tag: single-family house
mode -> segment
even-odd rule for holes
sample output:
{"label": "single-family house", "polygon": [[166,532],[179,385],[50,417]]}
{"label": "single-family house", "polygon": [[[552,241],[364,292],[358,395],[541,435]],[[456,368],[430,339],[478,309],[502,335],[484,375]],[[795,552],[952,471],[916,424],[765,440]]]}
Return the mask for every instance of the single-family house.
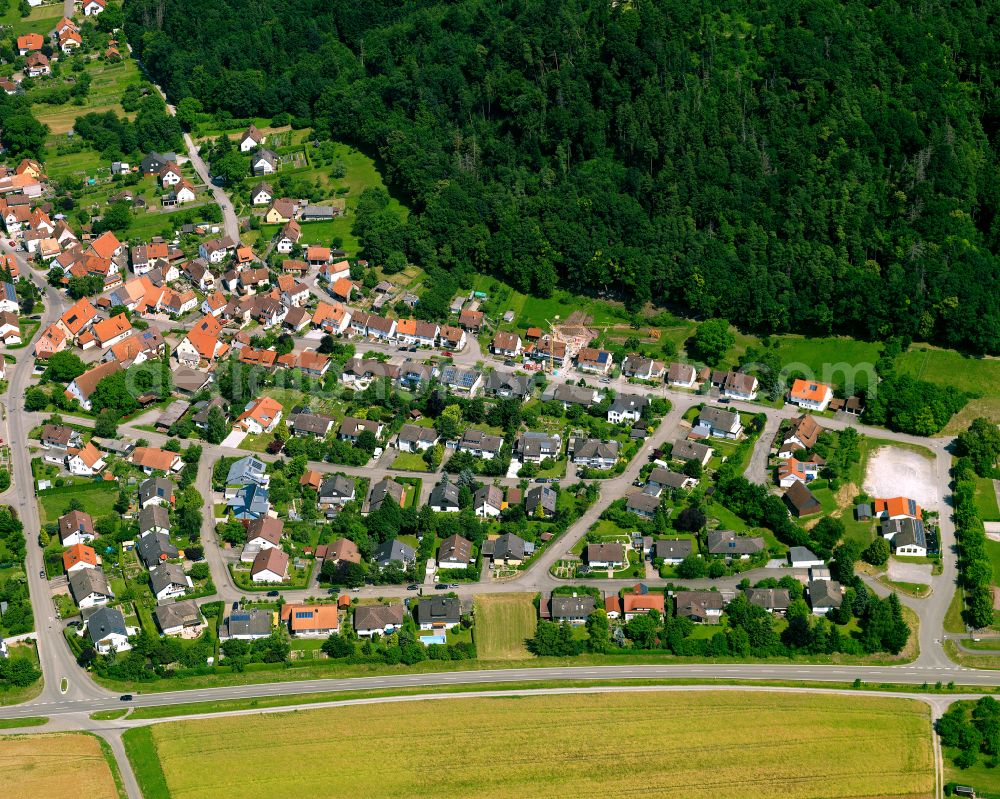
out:
{"label": "single-family house", "polygon": [[58,526],[61,543],[65,548],[79,544],[88,544],[93,541],[96,536],[92,517],[83,511],[73,510],[58,518]]}
{"label": "single-family house", "polygon": [[843,591],[840,583],[833,580],[809,580],[806,591],[814,615],[824,615],[831,610],[839,608],[843,600]]}
{"label": "single-family house", "polygon": [[439,569],[465,569],[474,563],[472,542],[465,538],[455,534],[443,540],[438,549],[437,556],[437,564]]}
{"label": "single-family house", "polygon": [[393,563],[405,568],[414,563],[416,558],[416,553],[414,548],[394,538],[383,542],[375,552],[374,560],[382,569]]}
{"label": "single-family house", "polygon": [[584,559],[592,569],[616,569],[625,566],[627,562],[624,545],[617,543],[598,543],[596,544],[588,544],[584,553]]}
{"label": "single-family house", "polygon": [[574,626],[583,625],[596,608],[596,602],[593,596],[586,594],[560,595],[552,594],[549,601],[549,614],[552,621],[556,623],[566,622]]}
{"label": "single-family house", "polygon": [[710,555],[721,556],[727,560],[738,559],[744,560],[755,554],[764,550],[766,546],[763,537],[756,537],[737,535],[734,531],[719,529],[707,531],[707,547]]}
{"label": "single-family house", "polygon": [[82,569],[97,569],[99,563],[96,552],[93,548],[85,544],[75,544],[63,552],[63,564],[65,573],[69,574]]}
{"label": "single-family house", "polygon": [[403,486],[390,478],[386,477],[373,484],[369,494],[368,503],[368,512],[374,512],[378,510],[384,502],[392,502],[402,507],[405,499],[405,490]]}
{"label": "single-family house", "polygon": [[398,630],[402,627],[405,609],[403,604],[398,602],[390,604],[364,605],[355,608],[353,623],[355,632],[359,637],[369,638],[375,635],[388,635]]}
{"label": "single-family house", "polygon": [[439,482],[433,489],[430,496],[429,503],[433,511],[438,512],[452,512],[456,513],[460,511],[459,498],[459,491],[457,486],[450,482]]}
{"label": "single-family house", "polygon": [[671,458],[675,460],[686,462],[692,460],[699,462],[703,467],[707,465],[712,456],[713,451],[712,447],[706,445],[698,442],[685,439],[679,439],[672,445]]}
{"label": "single-family house", "polygon": [[251,568],[251,579],[255,582],[278,583],[286,581],[288,576],[289,557],[279,546],[260,550],[255,558]]}
{"label": "single-family house", "polygon": [[261,518],[270,512],[269,494],[267,490],[254,483],[240,487],[231,498],[227,500],[227,506],[232,512],[234,517],[238,520],[252,520]]}
{"label": "single-family house", "polygon": [[790,603],[790,595],[788,589],[770,588],[748,588],[745,593],[748,600],[751,604],[761,607],[773,614],[775,613],[782,614],[786,612]]}
{"label": "single-family house", "polygon": [[613,468],[618,461],[620,450],[620,443],[616,441],[604,441],[573,436],[568,440],[568,455],[575,465],[593,469],[605,470]]}
{"label": "single-family house", "polygon": [[476,515],[481,518],[496,518],[500,516],[503,508],[503,492],[499,487],[492,485],[484,485],[476,491],[473,497],[473,508]]}
{"label": "single-family house", "polygon": [[[106,655],[116,652],[125,652],[132,648],[128,640],[130,633],[121,610],[117,608],[102,607],[89,616],[86,621],[87,635],[94,648],[99,654]],[[102,0],[90,0],[85,8],[98,7],[103,9]]]}
{"label": "single-family house", "polygon": [[318,504],[322,507],[342,506],[348,502],[354,501],[356,497],[356,487],[354,481],[339,475],[332,475],[323,480],[318,490]]}
{"label": "single-family house", "polygon": [[621,367],[622,374],[626,377],[641,380],[656,380],[663,376],[664,368],[663,363],[639,354],[629,354],[623,359]]}
{"label": "single-family house", "polygon": [[153,614],[163,635],[168,636],[181,636],[188,639],[197,637],[206,628],[206,621],[198,606],[194,600],[181,600],[175,602],[160,604],[155,608]]}
{"label": "single-family house", "polygon": [[531,518],[551,518],[555,516],[557,508],[558,494],[554,489],[547,485],[539,485],[530,487],[525,494],[525,511],[527,516]]}
{"label": "single-family house", "polygon": [[605,350],[589,347],[583,347],[577,352],[576,361],[577,368],[582,371],[599,374],[607,374],[610,370],[613,364],[613,354]]}
{"label": "single-family house", "polygon": [[707,406],[702,408],[697,418],[697,422],[691,432],[691,437],[716,437],[730,439],[738,439],[742,433],[742,426],[739,413],[727,410],[714,406]]}
{"label": "single-family house", "polygon": [[281,420],[283,407],[278,401],[270,397],[262,397],[248,403],[243,412],[237,418],[234,423],[234,429],[240,429],[252,434],[271,433]]}
{"label": "single-family house", "polygon": [[152,474],[157,471],[168,473],[172,471],[179,471],[183,465],[183,460],[178,453],[154,447],[136,447],[130,457],[131,463],[140,468],[147,474]]}
{"label": "single-family house", "polygon": [[79,476],[93,476],[103,470],[106,464],[100,452],[90,441],[82,446],[66,448],[65,466],[71,474]]}
{"label": "single-family house", "polygon": [[244,609],[242,610],[234,610],[229,616],[225,618],[219,632],[220,642],[231,639],[244,640],[254,640],[268,637],[272,632],[274,620],[274,612],[270,610],[256,609]]}
{"label": "single-family house", "polygon": [[92,568],[94,569],[80,569],[68,575],[68,583],[70,592],[76,604],[81,608],[87,608],[107,604],[114,596],[106,576],[102,569]]}
{"label": "single-family house", "polygon": [[246,527],[246,539],[240,557],[240,561],[252,563],[261,550],[280,546],[283,530],[284,522],[280,519],[269,516],[263,516],[256,519],[250,520]]}
{"label": "single-family house", "polygon": [[825,562],[809,549],[803,546],[794,546],[789,548],[788,557],[789,563],[792,568],[804,568],[821,567],[825,565]]}
{"label": "single-family house", "polygon": [[678,564],[688,556],[694,554],[694,543],[691,539],[670,538],[666,539],[659,539],[654,542],[654,546],[653,553],[654,559],[660,559],[666,564],[674,565]]}
{"label": "single-family house", "polygon": [[179,564],[161,563],[150,569],[150,582],[151,588],[158,602],[181,597],[193,586],[191,578],[184,573],[183,569]]}
{"label": "single-family house", "polygon": [[696,623],[703,623],[716,624],[720,622],[724,606],[723,596],[718,591],[676,591],[673,595],[675,606],[675,615],[679,618],[687,618]]}
{"label": "single-family house", "polygon": [[140,510],[152,505],[158,505],[172,507],[175,502],[175,487],[172,481],[162,476],[155,476],[142,481],[139,486],[138,493]]}
{"label": "single-family house", "polygon": [[649,405],[649,398],[645,396],[621,394],[614,399],[607,412],[607,420],[614,424],[634,423],[642,418],[643,409]]}
{"label": "single-family house", "polygon": [[461,620],[461,602],[457,597],[441,596],[433,596],[419,602],[416,612],[416,620],[421,630],[447,630],[459,624]]}
{"label": "single-family house", "polygon": [[326,638],[340,630],[339,617],[339,610],[337,604],[316,605],[284,604],[281,609],[281,617],[283,621],[287,621],[290,634],[294,637],[317,637]]}
{"label": "single-family house", "polygon": [[831,386],[811,380],[795,379],[789,393],[789,401],[803,408],[818,411],[825,411],[833,397],[833,391]]}
{"label": "single-family house", "polygon": [[511,533],[505,533],[495,538],[488,539],[482,543],[482,555],[490,560],[494,566],[503,565],[510,567],[520,566],[534,551],[534,544],[526,541],[521,537]]}
{"label": "single-family house", "polygon": [[924,522],[920,519],[908,517],[893,519],[883,519],[881,523],[881,535],[889,541],[892,551],[896,556],[917,557],[927,557],[928,551],[928,544]]}

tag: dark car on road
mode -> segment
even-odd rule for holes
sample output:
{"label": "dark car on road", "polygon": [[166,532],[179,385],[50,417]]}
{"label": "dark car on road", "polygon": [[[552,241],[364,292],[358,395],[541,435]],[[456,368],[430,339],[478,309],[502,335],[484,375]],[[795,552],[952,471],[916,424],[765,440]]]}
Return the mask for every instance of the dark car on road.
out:
{"label": "dark car on road", "polygon": [[449,588],[448,584],[442,583],[438,583],[434,586],[436,590],[445,590]]}
{"label": "dark car on road", "polygon": [[125,702],[132,701],[133,699],[133,695],[131,694],[124,694],[119,697],[119,700]]}
{"label": "dark car on road", "polygon": [[410,591],[415,591],[419,590],[419,585],[417,584],[412,584],[407,586],[407,590]]}

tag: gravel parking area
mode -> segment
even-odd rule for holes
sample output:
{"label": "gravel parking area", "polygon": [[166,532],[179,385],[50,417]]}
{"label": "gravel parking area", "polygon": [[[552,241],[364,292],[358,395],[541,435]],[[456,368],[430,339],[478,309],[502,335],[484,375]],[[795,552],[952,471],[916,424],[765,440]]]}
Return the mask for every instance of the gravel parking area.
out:
{"label": "gravel parking area", "polygon": [[894,559],[890,559],[888,566],[888,576],[891,581],[929,585],[931,582],[931,574],[932,566],[929,564],[922,564],[898,562]]}
{"label": "gravel parking area", "polygon": [[933,467],[934,461],[910,450],[889,446],[881,447],[870,456],[863,486],[864,491],[873,497],[880,498],[903,496],[914,499],[923,506],[932,508],[940,506],[942,499],[939,487],[935,484]]}

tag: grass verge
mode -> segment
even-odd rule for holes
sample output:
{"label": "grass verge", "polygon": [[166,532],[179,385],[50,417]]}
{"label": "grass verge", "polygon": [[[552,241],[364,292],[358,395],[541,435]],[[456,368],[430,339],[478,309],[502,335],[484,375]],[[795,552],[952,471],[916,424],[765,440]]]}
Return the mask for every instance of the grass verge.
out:
{"label": "grass verge", "polygon": [[48,717],[25,717],[14,719],[0,719],[0,729],[11,729],[16,728],[41,726],[49,722]]}
{"label": "grass verge", "polygon": [[150,727],[138,727],[126,731],[122,736],[125,749],[144,799],[170,799],[170,794]]}

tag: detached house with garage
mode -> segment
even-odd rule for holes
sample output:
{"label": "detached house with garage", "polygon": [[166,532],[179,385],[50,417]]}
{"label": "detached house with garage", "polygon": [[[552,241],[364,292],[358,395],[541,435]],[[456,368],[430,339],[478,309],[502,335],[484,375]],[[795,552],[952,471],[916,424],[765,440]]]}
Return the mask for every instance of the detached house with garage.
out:
{"label": "detached house with garage", "polygon": [[234,428],[253,434],[271,433],[281,420],[283,408],[281,404],[272,398],[268,397],[263,397],[249,403],[242,414],[235,421]]}
{"label": "detached house with garage", "polygon": [[439,442],[439,435],[435,429],[406,423],[400,430],[396,439],[396,445],[399,450],[412,453],[426,451]]}

